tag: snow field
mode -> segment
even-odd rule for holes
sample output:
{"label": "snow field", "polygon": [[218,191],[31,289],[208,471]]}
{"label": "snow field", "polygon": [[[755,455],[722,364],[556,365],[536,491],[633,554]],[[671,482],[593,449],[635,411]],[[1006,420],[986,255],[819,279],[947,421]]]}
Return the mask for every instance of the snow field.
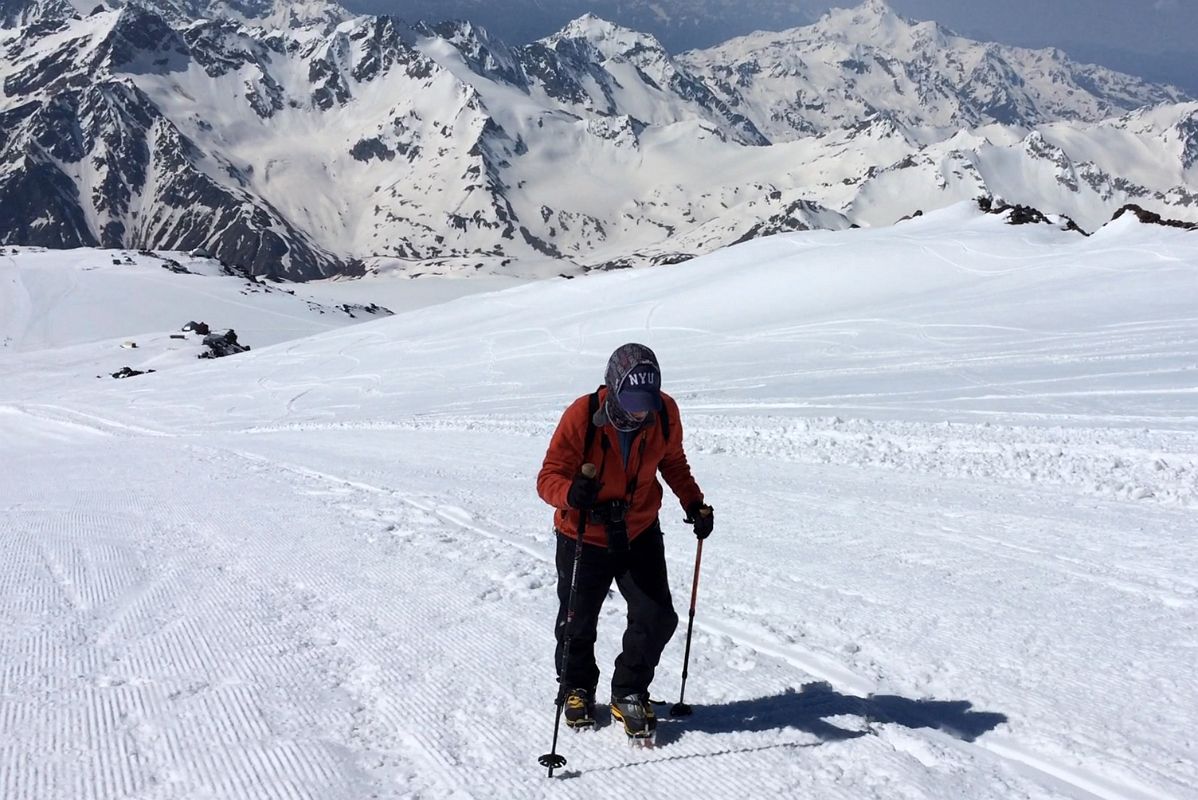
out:
{"label": "snow field", "polygon": [[[39,588],[15,607],[16,631],[4,693],[32,698],[4,715],[11,734],[35,717],[40,736],[21,740],[42,783],[15,787],[16,796],[53,796],[65,785],[89,787],[87,797],[124,796],[156,786],[163,796],[193,796],[205,790],[232,797],[411,796],[562,796],[535,768],[551,725],[549,643],[552,608],[551,539],[535,512],[513,511],[510,498],[526,495],[524,463],[537,460],[541,437],[505,435],[488,471],[466,470],[447,488],[443,475],[478,450],[478,436],[432,431],[225,434],[217,441],[94,434],[62,481],[108,486],[81,491],[71,510],[51,488],[6,515],[17,524],[20,584]],[[1151,527],[1176,523],[1180,508],[1144,516],[1136,504],[1107,502],[1068,525],[1076,504],[1044,498],[901,476],[880,486],[871,470],[790,465],[782,480],[757,457],[698,455],[695,468],[720,483],[730,471],[750,485],[770,474],[797,488],[765,494],[737,491],[723,498],[721,529],[707,547],[688,697],[698,712],[687,724],[663,723],[658,751],[630,753],[610,728],[563,739],[572,796],[645,782],[637,763],[662,782],[706,796],[737,790],[853,797],[901,791],[913,796],[1054,796],[1149,797],[1174,780],[1179,798],[1194,775],[1150,768],[1161,756],[1133,727],[1097,759],[1086,731],[1137,718],[1140,673],[1183,695],[1185,643],[1154,655],[1161,624],[1192,618],[1194,586],[1165,604],[1158,574],[1183,555],[1132,543],[1135,557],[1113,566],[1088,538],[1131,513]],[[693,541],[667,512],[668,547],[677,605],[687,602]],[[681,636],[666,653],[654,695],[674,699],[681,666]],[[607,607],[599,656],[606,675],[618,644],[620,604]],[[335,475],[310,468],[333,443],[356,474]],[[27,462],[61,473],[61,459],[31,455]],[[1095,657],[1094,672],[1079,683],[1070,668]],[[1105,627],[1114,606],[1130,617],[1115,633]],[[988,502],[1010,504],[1002,515],[973,511]],[[834,751],[814,761],[799,754],[822,748]],[[54,483],[35,466],[29,483]],[[1071,725],[1061,727],[1058,708],[1070,708]],[[72,748],[87,759],[53,758]],[[4,597],[23,596],[10,582]]]}
{"label": "snow field", "polygon": [[[876,798],[1190,798],[1198,788],[1192,709],[1198,707],[1198,586],[1194,547],[1198,428],[1193,407],[1197,238],[1123,224],[1087,240],[1044,229],[1014,229],[958,209],[887,230],[775,237],[683,266],[529,284],[121,382],[74,375],[67,348],[13,345],[0,356],[0,449],[9,468],[0,490],[6,560],[0,571],[0,796],[7,798],[245,798],[697,796]],[[562,406],[597,383],[611,348],[634,339],[658,350],[667,389],[679,399],[690,462],[718,517],[705,552],[686,698],[697,710],[688,722],[663,720],[656,751],[630,750],[612,725],[561,739],[569,765],[551,782],[535,760],[549,748],[553,718],[552,621],[555,607],[550,510],[534,495],[533,480]],[[696,544],[668,495],[662,517],[675,604],[685,621]],[[685,629],[667,647],[652,693],[667,704],[678,698]],[[600,625],[599,662],[606,680],[619,645],[624,605],[614,596]]]}

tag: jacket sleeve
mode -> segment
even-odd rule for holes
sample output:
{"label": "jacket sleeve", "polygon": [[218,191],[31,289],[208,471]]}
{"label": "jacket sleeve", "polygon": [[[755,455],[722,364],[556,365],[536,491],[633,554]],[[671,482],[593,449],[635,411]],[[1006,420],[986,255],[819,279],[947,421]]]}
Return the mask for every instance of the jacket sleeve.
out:
{"label": "jacket sleeve", "polygon": [[668,412],[671,416],[670,424],[672,428],[665,454],[660,463],[659,470],[672,491],[678,498],[684,511],[695,502],[703,502],[704,496],[693,476],[683,448],[683,428],[676,402],[672,398],[664,397]]}
{"label": "jacket sleeve", "polygon": [[537,490],[540,497],[548,504],[559,509],[568,509],[567,495],[574,478],[581,468],[583,461],[582,451],[586,437],[589,396],[582,396],[566,409],[552,437],[537,479]]}

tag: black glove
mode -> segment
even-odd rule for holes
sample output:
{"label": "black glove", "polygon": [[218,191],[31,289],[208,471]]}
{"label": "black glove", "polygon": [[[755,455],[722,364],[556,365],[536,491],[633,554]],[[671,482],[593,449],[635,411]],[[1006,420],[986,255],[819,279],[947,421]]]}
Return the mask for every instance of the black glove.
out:
{"label": "black glove", "polygon": [[600,489],[600,482],[595,478],[588,478],[579,473],[574,479],[568,491],[567,502],[574,509],[587,509],[594,505],[598,497]]}
{"label": "black glove", "polygon": [[693,525],[694,532],[699,541],[707,538],[712,532],[714,520],[713,508],[696,500],[687,509],[688,517],[683,522]]}

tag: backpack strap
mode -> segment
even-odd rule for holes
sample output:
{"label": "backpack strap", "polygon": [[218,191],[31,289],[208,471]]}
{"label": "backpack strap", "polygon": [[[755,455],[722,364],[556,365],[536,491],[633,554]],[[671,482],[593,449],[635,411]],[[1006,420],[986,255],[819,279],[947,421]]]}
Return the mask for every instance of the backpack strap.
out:
{"label": "backpack strap", "polygon": [[659,419],[662,427],[663,437],[666,442],[669,442],[670,432],[670,419],[665,402],[663,400],[662,406],[658,413]]}
{"label": "backpack strap", "polygon": [[594,393],[590,395],[587,422],[587,429],[582,453],[584,462],[594,441],[597,430],[594,420],[594,418],[599,408],[599,388]]}

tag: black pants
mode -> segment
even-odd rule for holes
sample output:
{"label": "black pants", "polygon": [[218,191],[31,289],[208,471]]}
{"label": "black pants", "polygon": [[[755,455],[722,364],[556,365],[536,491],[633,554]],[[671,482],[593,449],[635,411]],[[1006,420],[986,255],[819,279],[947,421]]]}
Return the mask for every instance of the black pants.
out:
{"label": "black pants", "polygon": [[655,522],[652,527],[633,539],[626,555],[615,558],[604,548],[584,543],[577,577],[574,620],[570,630],[569,662],[563,664],[567,614],[576,544],[574,539],[558,534],[556,555],[559,607],[555,630],[557,642],[555,661],[563,689],[582,688],[595,692],[600,674],[594,652],[600,610],[614,579],[627,604],[627,626],[623,636],[623,650],[616,660],[612,680],[612,696],[617,697],[647,692],[662,652],[677,627],[678,619],[670,596],[662,532]]}

